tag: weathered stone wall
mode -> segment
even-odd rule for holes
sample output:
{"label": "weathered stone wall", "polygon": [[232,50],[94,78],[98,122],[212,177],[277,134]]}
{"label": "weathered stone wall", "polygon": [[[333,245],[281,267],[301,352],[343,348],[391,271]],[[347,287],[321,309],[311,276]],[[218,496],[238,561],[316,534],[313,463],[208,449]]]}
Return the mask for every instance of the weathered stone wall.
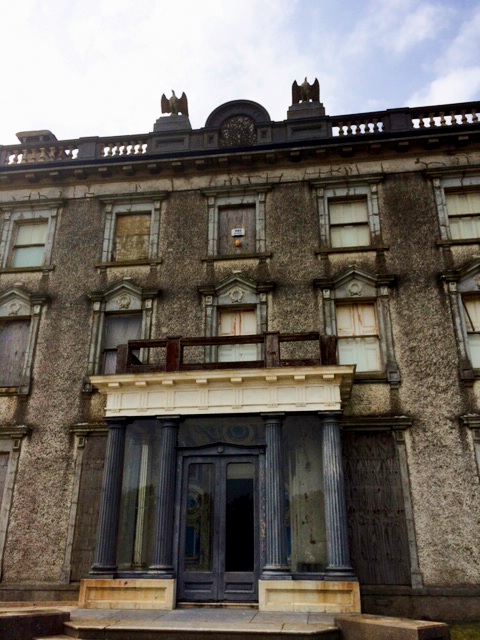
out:
{"label": "weathered stone wall", "polygon": [[[23,443],[9,525],[3,570],[3,582],[61,582],[66,547],[74,467],[74,441],[69,428],[76,423],[102,421],[104,399],[97,394],[82,393],[90,342],[93,309],[87,293],[103,289],[127,277],[137,286],[161,289],[154,306],[152,337],[204,335],[204,306],[197,286],[216,283],[238,271],[254,280],[275,282],[275,291],[268,296],[268,329],[283,332],[325,330],[321,295],[313,286],[314,278],[337,275],[353,264],[366,271],[394,274],[398,279],[389,296],[395,353],[403,381],[397,390],[385,382],[356,385],[344,413],[350,416],[407,415],[414,420],[407,437],[408,461],[420,567],[425,585],[471,585],[480,583],[480,553],[478,545],[479,482],[470,432],[460,425],[459,415],[479,412],[479,382],[471,390],[459,384],[457,347],[447,294],[439,275],[444,270],[463,265],[477,254],[476,244],[444,253],[437,244],[439,229],[432,188],[424,168],[467,163],[462,154],[425,153],[425,157],[388,155],[377,160],[367,157],[332,165],[325,161],[312,162],[307,166],[285,165],[247,171],[168,175],[123,182],[92,180],[90,184],[37,186],[31,190],[10,187],[0,190],[0,202],[52,197],[66,199],[58,221],[52,259],[54,269],[44,276],[41,272],[0,273],[0,293],[15,285],[31,293],[46,293],[51,299],[43,309],[34,362],[32,391],[28,397],[0,397],[0,425],[31,425],[33,433]],[[318,257],[318,217],[311,179],[386,173],[379,187],[381,231],[386,251],[345,252]],[[207,205],[201,189],[214,186],[253,184],[271,184],[266,200],[266,259],[207,260]],[[161,265],[100,267],[105,211],[99,199],[104,194],[169,191],[162,210],[159,249]],[[480,164],[480,157],[472,153],[470,162]]]}

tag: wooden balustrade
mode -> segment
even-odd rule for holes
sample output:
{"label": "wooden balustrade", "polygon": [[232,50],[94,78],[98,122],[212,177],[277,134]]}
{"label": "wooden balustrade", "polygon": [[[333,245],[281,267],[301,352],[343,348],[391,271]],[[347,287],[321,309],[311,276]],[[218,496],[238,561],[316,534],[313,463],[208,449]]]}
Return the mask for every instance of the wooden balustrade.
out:
{"label": "wooden balustrade", "polygon": [[[172,337],[156,340],[135,340],[118,346],[116,374],[157,372],[162,371],[169,372],[191,370],[205,370],[235,368],[272,368],[286,366],[336,365],[336,336],[321,336],[316,332],[288,334],[281,334],[277,332],[267,332],[263,334],[226,337]],[[214,349],[224,345],[240,345],[251,344],[261,345],[263,356],[261,360],[254,360],[219,362]],[[313,343],[312,351],[316,352],[315,356],[307,358],[282,358],[280,345],[288,343]],[[201,347],[208,356],[199,361],[188,361],[185,356],[185,349]],[[162,350],[163,357],[152,363],[152,355],[153,350]],[[140,358],[134,353],[141,353]]]}

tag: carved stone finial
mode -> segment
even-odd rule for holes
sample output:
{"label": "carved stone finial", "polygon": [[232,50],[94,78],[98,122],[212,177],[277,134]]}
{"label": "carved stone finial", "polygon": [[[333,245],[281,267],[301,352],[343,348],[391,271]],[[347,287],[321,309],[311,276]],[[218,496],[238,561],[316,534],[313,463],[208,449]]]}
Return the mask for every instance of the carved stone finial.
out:
{"label": "carved stone finial", "polygon": [[314,80],[313,84],[309,84],[306,76],[305,79],[301,85],[298,85],[296,79],[292,86],[292,104],[296,104],[302,102],[320,102],[320,92],[318,79]]}
{"label": "carved stone finial", "polygon": [[187,98],[185,93],[183,92],[180,98],[177,97],[174,90],[172,90],[172,95],[169,100],[163,93],[161,100],[161,107],[162,113],[169,113],[172,115],[176,115],[181,114],[188,117],[188,103]]}

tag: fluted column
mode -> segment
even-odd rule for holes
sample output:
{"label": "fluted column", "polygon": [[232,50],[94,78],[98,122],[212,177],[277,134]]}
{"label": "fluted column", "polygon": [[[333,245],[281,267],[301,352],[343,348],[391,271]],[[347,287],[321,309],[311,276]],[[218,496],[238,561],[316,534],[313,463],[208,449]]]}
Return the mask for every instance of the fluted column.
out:
{"label": "fluted column", "polygon": [[173,576],[173,566],[172,559],[174,515],[175,481],[177,435],[179,425],[179,416],[156,417],[162,431],[161,435],[159,467],[159,478],[157,490],[157,507],[155,517],[155,538],[152,563],[149,567],[149,573],[160,574],[165,577]]}
{"label": "fluted column", "polygon": [[339,421],[341,413],[331,412],[319,412],[323,423],[323,466],[328,562],[326,569],[326,577],[337,579],[353,578],[354,574],[350,561],[345,494]]}
{"label": "fluted column", "polygon": [[262,579],[291,579],[287,562],[287,552],[285,518],[285,490],[283,468],[282,425],[285,414],[281,413],[261,414],[265,422],[266,446],[265,465],[266,463],[265,484],[266,518],[266,562],[262,574]]}
{"label": "fluted column", "polygon": [[126,426],[130,422],[129,418],[106,419],[109,426],[101,495],[99,519],[95,560],[89,573],[96,575],[114,574],[116,570],[117,543],[124,460],[125,446],[125,436]]}

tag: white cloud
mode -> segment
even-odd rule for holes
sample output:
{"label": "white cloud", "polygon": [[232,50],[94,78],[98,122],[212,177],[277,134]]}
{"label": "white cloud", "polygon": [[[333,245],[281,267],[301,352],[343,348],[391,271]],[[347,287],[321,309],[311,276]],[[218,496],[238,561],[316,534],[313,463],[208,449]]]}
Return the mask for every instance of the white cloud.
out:
{"label": "white cloud", "polygon": [[415,93],[410,99],[408,104],[411,106],[424,106],[477,100],[480,93],[480,65],[465,69],[461,68],[454,69],[446,74],[439,77],[432,81],[426,88]]}

